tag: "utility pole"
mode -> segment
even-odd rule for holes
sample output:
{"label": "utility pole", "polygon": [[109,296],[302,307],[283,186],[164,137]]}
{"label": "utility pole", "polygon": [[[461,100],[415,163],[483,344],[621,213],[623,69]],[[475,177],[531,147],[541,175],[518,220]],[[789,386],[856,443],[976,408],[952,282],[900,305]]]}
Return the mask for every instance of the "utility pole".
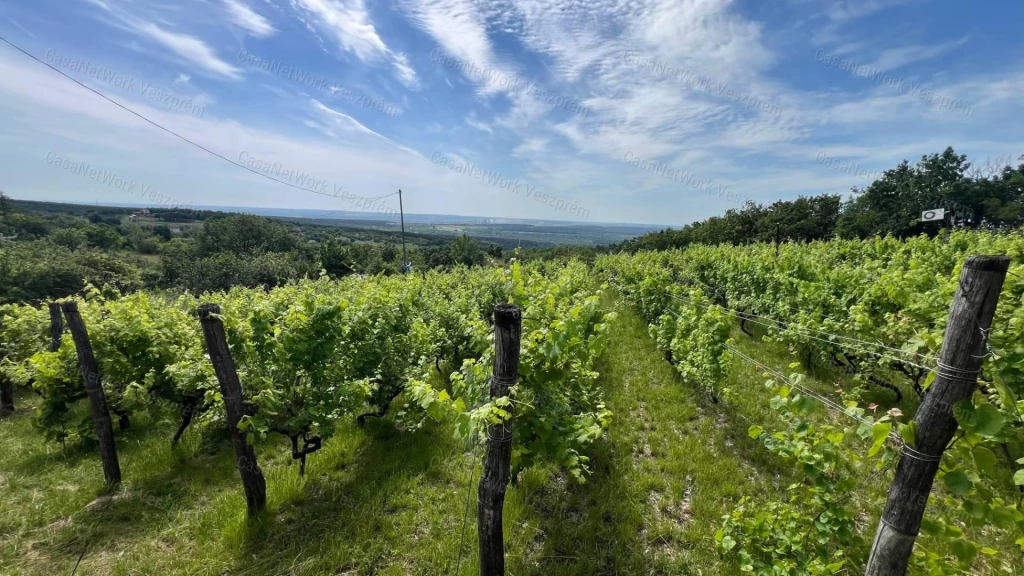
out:
{"label": "utility pole", "polygon": [[398,192],[400,204],[401,229],[402,241],[402,261],[403,273],[408,272],[409,268],[406,253],[405,233],[404,226],[404,211],[402,199],[402,191],[400,188]]}

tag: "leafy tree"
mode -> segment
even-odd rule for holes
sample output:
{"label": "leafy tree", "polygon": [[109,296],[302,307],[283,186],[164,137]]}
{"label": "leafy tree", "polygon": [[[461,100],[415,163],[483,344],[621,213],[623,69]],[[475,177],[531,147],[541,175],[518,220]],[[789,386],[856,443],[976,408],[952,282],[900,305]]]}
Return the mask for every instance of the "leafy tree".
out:
{"label": "leafy tree", "polygon": [[809,241],[829,239],[836,235],[846,238],[861,238],[890,235],[900,238],[938,232],[940,225],[921,222],[921,212],[944,207],[949,214],[952,226],[1002,228],[1024,225],[1024,165],[973,170],[965,157],[948,148],[943,153],[924,156],[915,166],[904,160],[863,190],[854,188],[849,199],[843,203],[838,195],[827,194],[788,201],[778,201],[768,206],[748,202],[744,208],[728,210],[725,214],[690,224],[678,230],[671,229],[650,233],[623,243],[618,248],[629,251],[670,249],[696,244],[744,244],[752,242]]}
{"label": "leafy tree", "polygon": [[154,236],[158,237],[166,241],[171,240],[172,236],[171,229],[166,225],[162,224],[154,227],[152,231]]}
{"label": "leafy tree", "polygon": [[348,263],[348,254],[344,246],[336,238],[332,238],[321,244],[318,250],[318,259],[321,267],[331,276],[335,278],[339,278],[352,273],[353,270]]}
{"label": "leafy tree", "polygon": [[8,223],[10,222],[10,216],[12,211],[9,198],[5,193],[0,192],[0,214],[2,214],[4,221]]}
{"label": "leafy tree", "polygon": [[348,246],[346,250],[350,265],[354,267],[355,271],[362,274],[375,275],[385,270],[389,270],[384,264],[381,254],[381,250],[372,244],[366,244],[361,243]]}
{"label": "leafy tree", "polygon": [[13,233],[17,235],[19,240],[30,240],[44,237],[49,234],[51,227],[46,219],[36,216],[27,214],[17,213],[10,218],[9,225]]}
{"label": "leafy tree", "polygon": [[460,264],[468,266],[479,265],[485,263],[484,254],[476,240],[463,233],[450,246],[451,255],[453,260],[456,264]]}
{"label": "leafy tree", "polygon": [[67,297],[79,293],[90,283],[98,287],[107,286],[122,293],[132,292],[142,287],[141,271],[136,265],[119,256],[90,248],[81,247],[73,253],[69,248],[48,241],[13,242],[0,248],[0,302],[41,301]]}
{"label": "leafy tree", "polygon": [[427,246],[422,249],[425,265],[429,268],[445,268],[453,266],[455,263],[449,246]]}
{"label": "leafy tree", "polygon": [[381,250],[381,257],[384,263],[391,263],[396,261],[398,257],[399,253],[395,245],[391,243],[388,243],[383,246]]}
{"label": "leafy tree", "polygon": [[119,247],[124,240],[118,230],[110,226],[98,224],[90,226],[85,229],[85,234],[90,244],[94,247],[107,250]]}
{"label": "leafy tree", "polygon": [[843,237],[867,237],[873,235],[892,235],[901,239],[927,232],[934,232],[940,227],[934,223],[921,222],[921,212],[941,207],[951,214],[950,222],[953,226],[973,228],[986,227],[1003,227],[1021,225],[1024,212],[1024,192],[1020,183],[1024,180],[1024,163],[1016,169],[1007,166],[990,178],[971,176],[971,166],[965,155],[957,155],[952,148],[947,148],[942,154],[924,155],[915,167],[904,161],[894,169],[886,171],[882,177],[863,190],[854,189],[852,198],[843,206],[843,214],[837,226],[837,233]]}
{"label": "leafy tree", "polygon": [[86,234],[82,230],[71,228],[61,228],[53,230],[48,237],[53,243],[73,251],[86,244],[87,240]]}
{"label": "leafy tree", "polygon": [[240,256],[254,256],[270,252],[287,252],[298,246],[298,238],[285,226],[259,216],[238,214],[220,218],[206,220],[196,239],[200,255],[209,255],[227,252]]}

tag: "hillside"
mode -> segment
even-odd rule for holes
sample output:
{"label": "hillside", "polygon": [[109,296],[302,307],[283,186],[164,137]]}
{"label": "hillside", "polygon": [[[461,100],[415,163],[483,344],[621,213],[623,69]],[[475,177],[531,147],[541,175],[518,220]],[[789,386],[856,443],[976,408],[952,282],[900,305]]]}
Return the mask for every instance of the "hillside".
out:
{"label": "hillside", "polygon": [[[577,263],[533,263],[388,277],[305,280],[267,291],[260,288],[173,298],[143,293],[123,297],[92,294],[80,303],[110,406],[121,481],[113,488],[104,480],[73,338],[65,333],[55,353],[47,350],[52,322],[45,310],[22,304],[2,307],[3,375],[15,384],[15,413],[0,422],[0,442],[15,454],[0,464],[4,572],[13,574],[158,572],[172,574],[477,573],[476,495],[484,464],[497,441],[511,442],[504,516],[507,569],[518,574],[698,573],[855,573],[864,569],[890,484],[931,449],[917,443],[929,430],[909,423],[943,388],[965,378],[938,367],[949,312],[970,255],[1006,254],[1010,261],[993,314],[975,334],[980,372],[963,402],[938,408],[960,431],[942,447],[910,566],[913,574],[999,574],[1023,570],[1017,543],[1024,520],[1014,479],[1020,476],[1023,353],[1024,239],[1019,233],[957,231],[947,237],[726,246],[600,256],[592,267]],[[492,308],[510,301],[523,312],[517,383],[510,399],[490,396],[494,358]],[[229,397],[208,358],[209,323],[222,324],[248,405],[237,429],[224,426]],[[247,512],[238,470],[259,470],[268,502]],[[233,467],[228,436],[249,437],[256,466]],[[220,316],[199,321],[194,312],[202,301],[221,304]],[[499,436],[512,412],[516,424],[505,440]]]}

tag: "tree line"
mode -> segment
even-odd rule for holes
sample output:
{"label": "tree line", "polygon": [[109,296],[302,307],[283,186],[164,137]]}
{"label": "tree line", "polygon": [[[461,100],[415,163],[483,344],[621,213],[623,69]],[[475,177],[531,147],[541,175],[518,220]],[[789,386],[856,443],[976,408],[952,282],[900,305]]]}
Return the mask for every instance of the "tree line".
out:
{"label": "tree line", "polygon": [[[351,274],[377,275],[398,273],[403,269],[401,244],[395,233],[276,220],[254,215],[157,209],[144,216],[131,217],[133,209],[15,201],[0,194],[0,303],[46,301],[80,293],[87,285],[124,294],[143,289],[176,289],[199,293],[229,289],[234,286],[272,288],[300,278],[315,278],[324,273],[336,278]],[[480,265],[502,256],[502,248],[463,235],[454,239],[410,234],[405,256],[415,270]]]}
{"label": "tree line", "polygon": [[899,238],[938,233],[943,223],[921,221],[922,211],[942,208],[947,212],[945,226],[976,229],[1005,229],[1024,226],[1024,155],[1017,167],[992,165],[976,166],[968,162],[966,155],[959,155],[950,147],[940,154],[925,156],[914,166],[905,160],[863,189],[853,188],[845,202],[839,194],[825,194],[775,202],[769,205],[748,202],[745,206],[680,228],[650,233],[624,242],[614,249],[630,251],[680,248],[692,244],[744,244],[760,242],[810,241],[834,238],[866,238],[874,236],[891,236]]}

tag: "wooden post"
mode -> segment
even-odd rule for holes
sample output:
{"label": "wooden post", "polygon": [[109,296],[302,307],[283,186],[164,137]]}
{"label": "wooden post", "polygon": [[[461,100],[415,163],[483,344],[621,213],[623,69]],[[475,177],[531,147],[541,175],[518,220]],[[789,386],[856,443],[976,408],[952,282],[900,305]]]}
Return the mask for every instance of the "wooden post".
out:
{"label": "wooden post", "polygon": [[227,342],[223,324],[219,316],[221,312],[219,305],[207,304],[199,307],[198,312],[210,359],[219,382],[226,412],[227,424],[233,447],[236,465],[239,470],[246,497],[248,514],[253,517],[266,507],[266,483],[261,470],[258,465],[253,447],[248,444],[245,434],[240,431],[238,426],[244,414],[244,410],[241,386]]}
{"label": "wooden post", "polygon": [[14,412],[14,396],[13,383],[4,373],[0,373],[0,417],[4,417]]}
{"label": "wooden post", "polygon": [[60,347],[63,334],[63,325],[60,304],[56,302],[50,302],[48,306],[51,325],[51,341],[49,351],[54,352],[58,351]]}
{"label": "wooden post", "polygon": [[964,265],[950,312],[935,378],[914,419],[917,431],[914,452],[900,458],[884,511],[880,520],[866,571],[866,576],[903,576],[906,572],[941,455],[959,427],[952,410],[957,402],[972,397],[985,353],[985,336],[991,324],[1009,265],[1009,258],[1005,256],[972,256]]}
{"label": "wooden post", "polygon": [[60,304],[76,347],[84,382],[84,386],[89,402],[93,419],[96,429],[102,466],[106,481],[110,486],[121,483],[121,471],[119,465],[111,418],[102,385],[101,376],[93,352],[86,326],[79,312],[77,302],[69,301]]}
{"label": "wooden post", "polygon": [[[508,420],[500,424],[488,425],[488,438],[483,470],[478,489],[478,530],[481,576],[505,576],[505,567],[503,533],[503,508],[506,489],[510,479],[514,409],[511,404],[503,408],[510,413]],[[520,355],[521,325],[522,317],[518,306],[504,303],[494,308],[495,340],[495,356],[490,392],[491,400],[508,396],[510,388],[518,378]]]}
{"label": "wooden post", "polygon": [[[4,417],[14,412],[14,394],[13,383],[4,372],[0,372],[0,417]],[[4,353],[0,351],[0,358],[4,358]],[[3,350],[3,345],[0,341],[0,350]]]}

